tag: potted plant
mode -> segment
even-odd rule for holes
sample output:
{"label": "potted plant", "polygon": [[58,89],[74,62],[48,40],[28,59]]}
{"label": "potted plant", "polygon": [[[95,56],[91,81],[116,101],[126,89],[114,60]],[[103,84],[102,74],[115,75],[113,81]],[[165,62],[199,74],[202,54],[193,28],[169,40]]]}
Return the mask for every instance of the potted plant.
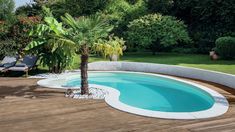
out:
{"label": "potted plant", "polygon": [[214,47],[209,53],[209,55],[212,61],[213,60],[217,60],[219,57],[217,53],[216,54],[216,49]]}
{"label": "potted plant", "polygon": [[108,40],[102,40],[98,42],[95,46],[96,51],[100,52],[105,57],[109,57],[110,61],[118,61],[119,56],[124,54],[123,53],[123,52],[126,48],[125,44],[124,46],[125,41],[121,38],[110,35]]}

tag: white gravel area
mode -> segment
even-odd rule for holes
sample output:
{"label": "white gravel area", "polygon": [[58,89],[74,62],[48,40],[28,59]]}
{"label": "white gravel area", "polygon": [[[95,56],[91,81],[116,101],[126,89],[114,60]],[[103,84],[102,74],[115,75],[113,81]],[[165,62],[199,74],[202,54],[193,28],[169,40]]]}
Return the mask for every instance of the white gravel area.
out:
{"label": "white gravel area", "polygon": [[91,87],[90,89],[89,87],[89,95],[81,95],[81,91],[80,89],[74,90],[68,89],[66,93],[65,92],[65,97],[76,99],[104,99],[105,97],[108,93],[108,92],[102,89],[96,88]]}
{"label": "white gravel area", "polygon": [[[81,92],[80,88],[76,89],[72,88],[67,90],[66,94],[65,92],[65,97],[76,99],[104,99],[105,97],[108,93],[108,92],[102,89],[91,87],[89,89],[89,93],[91,94],[87,95],[82,95],[80,94]],[[58,78],[61,76],[67,75],[70,74],[80,74],[80,70],[76,70],[72,71],[66,71],[62,73],[58,74],[52,73],[47,73],[39,74],[28,77],[29,78],[49,79]]]}

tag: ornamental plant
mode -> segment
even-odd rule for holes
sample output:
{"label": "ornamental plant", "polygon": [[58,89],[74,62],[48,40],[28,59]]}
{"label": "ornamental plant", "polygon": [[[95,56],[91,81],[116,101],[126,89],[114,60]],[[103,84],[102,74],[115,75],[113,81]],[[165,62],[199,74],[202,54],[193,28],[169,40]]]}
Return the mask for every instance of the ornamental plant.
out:
{"label": "ornamental plant", "polygon": [[220,58],[227,59],[231,59],[235,58],[235,37],[232,37],[228,36],[226,37],[221,37],[217,39],[215,43],[216,45],[216,52],[218,52],[218,54],[222,57]]}
{"label": "ornamental plant", "polygon": [[128,28],[127,35],[129,44],[131,44],[137,47],[146,48],[150,48],[154,55],[156,51],[158,51],[159,47],[168,47],[176,44],[180,42],[185,42],[187,43],[191,41],[188,34],[187,30],[187,26],[181,21],[176,19],[175,17],[169,16],[164,16],[160,14],[151,14],[138,18],[140,19],[136,19],[129,23]]}
{"label": "ornamental plant", "polygon": [[32,38],[31,42],[26,46],[25,51],[35,54],[40,58],[40,62],[43,66],[47,66],[48,67],[50,72],[57,73],[61,73],[64,69],[72,64],[74,55],[75,55],[75,50],[71,50],[72,48],[76,49],[73,42],[66,39],[66,37],[68,34],[67,30],[64,28],[62,23],[57,21],[49,9],[44,7],[44,14],[45,16],[43,20],[43,23],[37,24],[30,32],[28,37]]}
{"label": "ornamental plant", "polygon": [[95,44],[93,49],[94,49],[95,52],[98,52],[102,54],[105,58],[108,57],[110,58],[110,61],[117,61],[120,55],[123,55],[123,51],[125,47],[125,41],[121,38],[114,36],[109,36],[109,39],[107,40],[101,40],[97,43]]}

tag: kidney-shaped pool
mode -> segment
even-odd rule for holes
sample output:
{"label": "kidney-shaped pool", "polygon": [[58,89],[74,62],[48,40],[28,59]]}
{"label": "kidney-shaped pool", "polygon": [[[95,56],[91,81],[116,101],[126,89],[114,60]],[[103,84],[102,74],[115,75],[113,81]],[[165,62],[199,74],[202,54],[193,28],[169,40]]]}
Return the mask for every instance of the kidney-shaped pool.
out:
{"label": "kidney-shaped pool", "polygon": [[[140,73],[126,72],[89,72],[89,83],[106,90],[109,91],[109,94],[106,98],[106,102],[112,106],[118,109],[128,112],[141,115],[153,117],[167,118],[180,119],[188,119],[205,118],[217,116],[222,114],[226,112],[228,108],[228,103],[226,99],[220,94],[215,91],[200,85],[190,82],[181,80],[171,77],[153,74]],[[80,79],[79,75],[74,75],[70,77],[66,77],[61,86],[67,88],[80,86]],[[41,83],[45,83],[45,81]]]}

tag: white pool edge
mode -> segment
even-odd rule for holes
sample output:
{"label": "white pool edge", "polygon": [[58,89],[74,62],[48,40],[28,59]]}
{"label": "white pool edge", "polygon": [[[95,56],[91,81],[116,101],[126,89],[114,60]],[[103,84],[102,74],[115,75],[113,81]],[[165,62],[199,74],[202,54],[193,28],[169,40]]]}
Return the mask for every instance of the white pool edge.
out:
{"label": "white pool edge", "polygon": [[[214,105],[209,109],[201,111],[193,112],[165,112],[148,110],[134,107],[125,104],[120,101],[119,100],[120,92],[117,90],[111,87],[104,86],[92,84],[90,84],[90,87],[93,87],[101,89],[108,91],[108,95],[106,95],[105,99],[106,103],[115,108],[119,110],[134,114],[150,117],[162,118],[167,119],[201,119],[215,117],[222,115],[228,111],[229,105],[228,101],[227,100],[224,96],[217,92],[211,89],[196,83],[191,82],[176,78],[171,76],[163,75],[148,73],[136,72],[116,71],[90,71],[93,72],[118,72],[133,73],[150,75],[172,79],[178,81],[195,86],[203,90],[211,95],[215,101]],[[67,89],[67,87],[63,87],[62,85],[58,85],[67,81],[68,80],[73,78],[73,76],[77,76],[77,74],[71,73],[58,77],[60,78],[52,79],[44,79],[37,82],[37,84],[44,87],[53,88]],[[49,83],[53,81],[55,81],[56,82],[52,84]],[[56,83],[57,80],[58,83]]]}

